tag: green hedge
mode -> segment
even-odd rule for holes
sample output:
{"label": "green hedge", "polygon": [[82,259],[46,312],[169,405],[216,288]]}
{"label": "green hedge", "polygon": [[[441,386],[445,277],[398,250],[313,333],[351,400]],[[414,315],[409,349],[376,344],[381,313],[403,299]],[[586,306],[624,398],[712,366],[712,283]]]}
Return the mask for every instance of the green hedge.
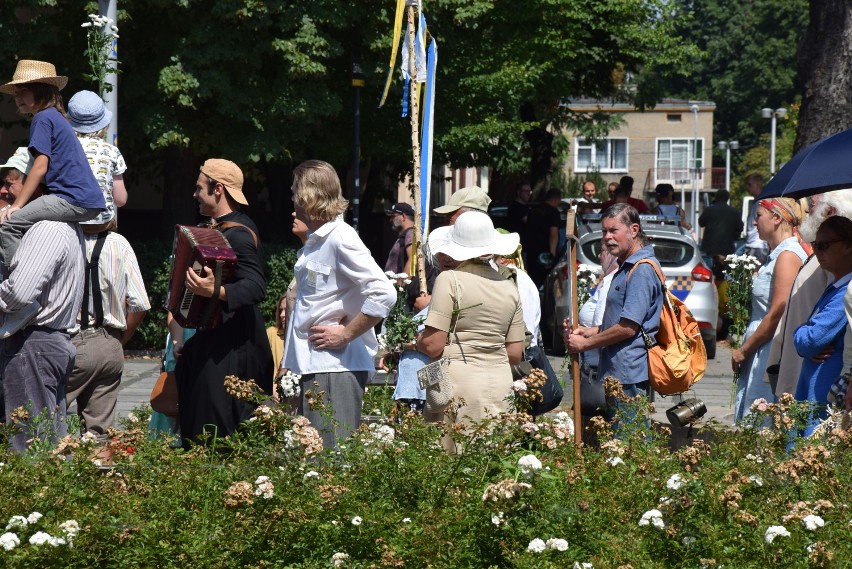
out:
{"label": "green hedge", "polygon": [[[165,315],[166,317],[165,302],[171,265],[169,260],[172,250],[172,242],[161,240],[145,240],[131,243],[136,254],[152,307],[131,341],[126,348],[130,350],[162,350],[166,336]],[[293,269],[296,258],[296,249],[279,244],[267,244],[263,245],[265,256],[265,269],[267,280],[267,297],[261,304],[261,311],[268,326],[274,325],[277,300],[284,292],[293,275]]]}

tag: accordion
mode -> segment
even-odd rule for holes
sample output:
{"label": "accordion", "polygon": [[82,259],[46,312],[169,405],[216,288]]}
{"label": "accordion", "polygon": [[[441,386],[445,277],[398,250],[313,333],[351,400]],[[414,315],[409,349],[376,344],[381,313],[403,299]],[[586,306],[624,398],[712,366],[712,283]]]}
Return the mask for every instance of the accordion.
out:
{"label": "accordion", "polygon": [[177,225],[173,245],[172,266],[166,304],[167,309],[182,327],[202,330],[214,328],[221,323],[221,304],[219,300],[195,295],[186,289],[186,271],[191,268],[198,275],[204,266],[215,275],[218,284],[226,284],[233,281],[237,260],[236,254],[220,231],[211,228]]}

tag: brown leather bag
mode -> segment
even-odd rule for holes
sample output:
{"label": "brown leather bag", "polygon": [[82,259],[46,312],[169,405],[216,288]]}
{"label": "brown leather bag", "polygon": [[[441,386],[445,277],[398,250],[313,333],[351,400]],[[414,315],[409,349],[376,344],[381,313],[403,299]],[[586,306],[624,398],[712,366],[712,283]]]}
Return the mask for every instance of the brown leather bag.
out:
{"label": "brown leather bag", "polygon": [[161,413],[167,416],[177,418],[179,414],[178,393],[174,371],[167,372],[163,371],[158,377],[152,390],[150,397],[150,402],[153,410]]}

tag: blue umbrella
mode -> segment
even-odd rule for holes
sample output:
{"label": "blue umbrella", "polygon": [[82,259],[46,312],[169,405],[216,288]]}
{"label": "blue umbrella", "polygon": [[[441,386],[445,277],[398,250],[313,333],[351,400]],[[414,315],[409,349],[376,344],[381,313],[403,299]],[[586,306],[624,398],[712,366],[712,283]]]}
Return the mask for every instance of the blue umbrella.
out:
{"label": "blue umbrella", "polygon": [[799,152],[777,172],[760,194],[757,199],[780,197],[798,198],[839,189],[852,187],[852,128],[822,139],[810,145]]}

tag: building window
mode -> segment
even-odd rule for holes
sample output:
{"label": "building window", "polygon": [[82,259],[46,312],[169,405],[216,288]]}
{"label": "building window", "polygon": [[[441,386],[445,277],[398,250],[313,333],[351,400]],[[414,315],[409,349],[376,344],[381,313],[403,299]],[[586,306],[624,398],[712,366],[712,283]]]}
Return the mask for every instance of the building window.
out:
{"label": "building window", "polygon": [[681,122],[682,120],[682,115],[679,113],[670,113],[666,115],[666,118],[668,122]]}
{"label": "building window", "polygon": [[656,183],[685,184],[692,179],[692,168],[696,168],[696,180],[703,180],[703,139],[698,139],[657,139],[656,164],[655,173]]}
{"label": "building window", "polygon": [[628,168],[628,138],[605,138],[594,142],[583,138],[575,138],[575,172],[588,172],[595,171],[604,173],[627,172]]}

